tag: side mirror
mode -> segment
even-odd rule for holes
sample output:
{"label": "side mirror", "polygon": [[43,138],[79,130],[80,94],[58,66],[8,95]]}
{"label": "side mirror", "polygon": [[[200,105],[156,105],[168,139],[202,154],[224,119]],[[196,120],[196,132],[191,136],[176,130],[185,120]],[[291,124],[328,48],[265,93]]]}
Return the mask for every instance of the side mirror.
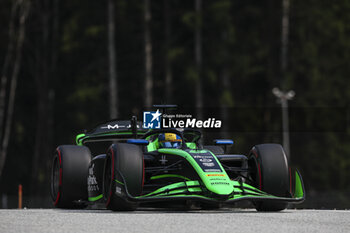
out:
{"label": "side mirror", "polygon": [[215,139],[214,142],[214,144],[220,146],[224,146],[224,152],[225,154],[227,150],[227,146],[233,145],[234,144],[233,140],[225,139]]}
{"label": "side mirror", "polygon": [[126,142],[130,144],[134,144],[141,145],[145,146],[149,144],[149,141],[144,139],[128,139]]}
{"label": "side mirror", "polygon": [[214,142],[215,145],[222,145],[226,146],[228,145],[232,145],[234,144],[233,140],[225,139],[215,139]]}

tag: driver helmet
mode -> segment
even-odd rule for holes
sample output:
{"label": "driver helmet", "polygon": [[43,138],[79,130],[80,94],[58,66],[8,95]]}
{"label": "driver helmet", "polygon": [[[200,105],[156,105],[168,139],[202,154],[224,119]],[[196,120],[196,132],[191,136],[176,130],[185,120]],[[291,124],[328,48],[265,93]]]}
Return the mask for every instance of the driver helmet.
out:
{"label": "driver helmet", "polygon": [[179,148],[181,145],[181,141],[182,141],[180,136],[174,133],[165,133],[163,134],[159,134],[158,139],[160,149],[161,148]]}

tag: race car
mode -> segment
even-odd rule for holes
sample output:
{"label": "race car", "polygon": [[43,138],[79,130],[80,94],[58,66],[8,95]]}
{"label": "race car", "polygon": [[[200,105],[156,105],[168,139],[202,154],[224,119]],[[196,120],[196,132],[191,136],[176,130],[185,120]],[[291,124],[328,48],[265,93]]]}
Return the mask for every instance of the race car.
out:
{"label": "race car", "polygon": [[131,120],[121,121],[111,121],[100,125],[90,132],[77,135],[76,140],[76,145],[62,145],[57,147],[53,160],[51,180],[51,194],[55,208],[84,208],[95,203],[104,204],[106,208],[115,211],[135,210],[139,207],[146,206],[156,206],[176,203],[182,205],[190,203],[195,204],[201,208],[217,208],[244,200],[250,200],[258,211],[280,211],[286,209],[289,203],[302,203],[306,197],[302,178],[298,170],[291,168],[282,146],[278,144],[265,144],[255,145],[247,155],[227,153],[227,147],[233,144],[233,140],[214,140],[213,145],[203,145],[201,141],[202,133],[196,129],[190,128],[144,129],[142,123],[133,116]]}

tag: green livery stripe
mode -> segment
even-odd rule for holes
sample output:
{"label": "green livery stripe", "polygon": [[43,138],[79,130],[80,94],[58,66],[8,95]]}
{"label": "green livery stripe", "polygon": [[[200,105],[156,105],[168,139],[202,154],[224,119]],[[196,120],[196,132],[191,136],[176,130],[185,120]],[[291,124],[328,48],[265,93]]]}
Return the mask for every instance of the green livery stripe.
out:
{"label": "green livery stripe", "polygon": [[197,149],[197,147],[196,143],[192,142],[188,142],[187,144],[186,142],[186,146],[191,149]]}
{"label": "green livery stripe", "polygon": [[154,196],[172,196],[181,194],[185,194],[189,192],[193,193],[194,192],[202,192],[202,189],[198,187],[194,188],[188,187],[190,188],[179,189],[166,192],[160,193]]}
{"label": "green livery stripe", "polygon": [[103,194],[98,195],[100,196],[93,197],[89,197],[88,200],[92,202],[94,201],[101,200],[99,199],[103,198]]}
{"label": "green livery stripe", "polygon": [[183,179],[189,181],[190,181],[190,179],[186,177],[180,175],[172,174],[165,174],[163,175],[153,176],[149,179],[153,180],[165,178],[178,178]]}
{"label": "green livery stripe", "polygon": [[197,194],[193,195],[185,195],[177,194],[179,195],[174,195],[171,197],[196,197],[208,200],[214,200],[211,198],[200,195],[195,195]]}
{"label": "green livery stripe", "polygon": [[124,183],[116,179],[115,180],[116,182],[122,185],[124,185]]}
{"label": "green livery stripe", "polygon": [[251,194],[253,195],[264,196],[268,195],[268,194],[250,185],[245,183],[241,183],[238,181],[233,181],[234,193],[243,193],[243,195],[247,195]]}
{"label": "green livery stripe", "polygon": [[[147,147],[147,151],[149,152],[154,151],[158,149],[157,147],[158,143],[158,139],[157,137],[154,141],[150,142],[149,143]],[[151,137],[150,136],[146,138],[146,140],[150,140]]]}
{"label": "green livery stripe", "polygon": [[245,190],[243,190],[239,188],[237,189],[238,188],[234,188],[234,192],[237,193],[241,194],[242,195],[254,195],[261,196],[265,196],[267,195],[257,192],[256,192],[249,190],[243,189]]}
{"label": "green livery stripe", "polygon": [[[138,196],[141,197],[147,197],[162,194],[160,193],[164,193],[166,195],[171,193],[171,192],[176,190],[177,191],[179,190],[183,192],[185,189],[185,191],[189,191],[191,190],[191,186],[198,186],[200,185],[198,181],[187,181],[185,182],[180,182],[168,185],[158,189],[152,192],[142,196]],[[198,190],[202,191],[201,189],[193,188],[195,191],[193,192],[198,192]]]}
{"label": "green livery stripe", "polygon": [[[208,200],[215,200],[212,198],[206,197],[201,195],[195,194],[190,194],[184,195],[180,193],[178,194],[176,194],[170,195],[170,197],[187,197],[185,198],[192,197],[196,197]],[[164,197],[162,196],[158,195],[160,196],[157,197]],[[137,198],[142,198],[141,196]],[[169,197],[168,196],[163,196],[165,197]],[[151,196],[150,198],[152,198]]]}
{"label": "green livery stripe", "polygon": [[192,153],[208,153],[208,151],[206,150],[200,150],[192,149],[194,150],[190,150],[187,152]]}
{"label": "green livery stripe", "polygon": [[82,146],[82,138],[83,138],[87,135],[83,134],[80,134],[76,136],[76,144]]}
{"label": "green livery stripe", "polygon": [[304,195],[304,193],[301,179],[298,172],[296,172],[295,177],[295,190],[294,197],[297,198],[302,198]]}

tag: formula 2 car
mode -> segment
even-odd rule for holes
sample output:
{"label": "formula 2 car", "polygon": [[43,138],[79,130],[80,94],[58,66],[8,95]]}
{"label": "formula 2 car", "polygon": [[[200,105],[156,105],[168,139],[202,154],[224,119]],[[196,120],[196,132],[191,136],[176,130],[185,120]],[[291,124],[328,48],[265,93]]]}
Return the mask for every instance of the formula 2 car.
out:
{"label": "formula 2 car", "polygon": [[242,200],[250,200],[258,211],[280,211],[286,208],[289,203],[300,203],[304,201],[305,197],[304,185],[300,173],[290,167],[285,152],[280,144],[262,144],[254,146],[248,155],[236,154],[227,154],[226,147],[234,142],[230,140],[215,140],[215,145],[204,145],[200,144],[201,132],[194,129],[144,129],[142,123],[137,121],[135,116],[131,120],[123,121],[112,121],[100,125],[90,132],[77,135],[76,140],[76,145],[62,145],[57,147],[53,161],[51,179],[51,194],[55,207],[62,208],[83,208],[90,204],[97,203],[104,203],[107,208],[115,211],[134,210],[139,206],[160,206],[156,203],[195,203],[204,208],[213,207],[219,207],[223,204],[233,204]]}

